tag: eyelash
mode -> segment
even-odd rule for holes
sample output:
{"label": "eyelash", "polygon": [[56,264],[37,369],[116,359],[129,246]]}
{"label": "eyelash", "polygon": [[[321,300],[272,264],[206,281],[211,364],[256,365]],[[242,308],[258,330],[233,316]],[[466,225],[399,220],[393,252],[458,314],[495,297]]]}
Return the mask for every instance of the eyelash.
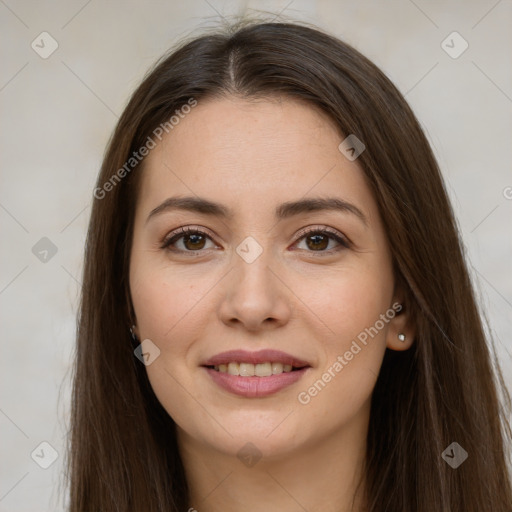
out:
{"label": "eyelash", "polygon": [[[315,251],[307,251],[317,256],[330,255],[334,253],[351,247],[351,243],[348,239],[337,232],[327,227],[320,228],[305,228],[300,231],[294,245],[309,235],[316,234],[327,236],[340,244],[340,246],[334,249]],[[192,235],[196,234],[208,238],[213,241],[211,236],[207,233],[197,228],[186,226],[179,229],[169,234],[163,241],[161,245],[161,249],[165,249],[169,251],[193,254],[197,254],[201,252],[205,252],[209,249],[203,249],[194,251],[190,250],[173,249],[171,246],[186,235]]]}

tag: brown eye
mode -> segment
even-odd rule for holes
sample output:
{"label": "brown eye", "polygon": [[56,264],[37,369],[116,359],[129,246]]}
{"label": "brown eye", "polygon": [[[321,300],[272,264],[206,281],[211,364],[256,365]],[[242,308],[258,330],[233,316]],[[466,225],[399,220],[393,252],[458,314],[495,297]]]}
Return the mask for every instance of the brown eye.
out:
{"label": "brown eye", "polygon": [[329,243],[329,237],[322,234],[311,235],[306,237],[306,243],[308,247],[313,250],[323,250],[327,248]]}
{"label": "brown eye", "polygon": [[202,235],[198,234],[190,234],[192,235],[187,235],[183,236],[183,243],[186,248],[190,250],[198,250],[204,248],[205,243],[205,239]]}
{"label": "brown eye", "polygon": [[[164,241],[161,246],[161,248],[177,252],[189,252],[200,251],[212,248],[215,246],[212,241],[210,236],[203,232],[197,229],[185,228],[180,228],[179,230],[169,235]],[[211,248],[206,246],[206,245],[209,240],[212,244]]]}
{"label": "brown eye", "polygon": [[[312,252],[331,254],[344,249],[350,248],[350,242],[344,236],[339,233],[326,228],[320,229],[319,228],[302,231],[300,238],[298,239],[299,247],[297,248]],[[300,247],[300,245],[304,240],[305,247]],[[332,242],[334,242],[334,246],[332,246]]]}

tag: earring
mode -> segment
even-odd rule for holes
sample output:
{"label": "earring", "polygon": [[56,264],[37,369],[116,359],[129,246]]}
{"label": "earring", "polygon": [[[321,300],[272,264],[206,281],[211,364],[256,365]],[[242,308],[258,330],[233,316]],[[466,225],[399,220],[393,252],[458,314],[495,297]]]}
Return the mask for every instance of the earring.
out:
{"label": "earring", "polygon": [[401,333],[398,334],[398,339],[403,342],[404,342],[406,338],[405,334]]}
{"label": "earring", "polygon": [[134,328],[135,330],[135,325],[131,325],[133,326],[129,328],[133,342],[137,345],[139,344],[139,341],[135,333]]}

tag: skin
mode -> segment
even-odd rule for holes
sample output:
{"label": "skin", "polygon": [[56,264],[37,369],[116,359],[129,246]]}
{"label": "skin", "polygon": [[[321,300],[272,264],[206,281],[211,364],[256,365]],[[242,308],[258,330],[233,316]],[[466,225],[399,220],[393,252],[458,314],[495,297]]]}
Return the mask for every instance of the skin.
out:
{"label": "skin", "polygon": [[[361,467],[365,454],[371,396],[386,347],[395,350],[409,349],[414,333],[405,311],[388,322],[305,406],[298,401],[298,394],[309,389],[350,347],[354,339],[403,297],[395,287],[391,254],[376,203],[357,161],[351,162],[337,149],[344,137],[325,114],[298,100],[271,98],[256,101],[230,97],[201,101],[146,157],[136,211],[130,269],[130,285],[139,339],[151,339],[161,353],[146,369],[156,396],[177,425],[177,438],[190,489],[190,506],[200,511],[236,511],[248,506],[253,511],[344,511],[364,509],[364,478]],[[251,351],[272,347],[308,361],[311,367],[300,381],[266,398],[242,398],[217,387],[200,363],[222,351],[241,348]],[[335,197],[350,202],[365,214],[367,225],[352,213],[324,210],[277,220],[273,213],[278,204],[306,197]],[[169,210],[147,219],[151,211],[171,196],[197,196],[223,204],[234,213],[228,219],[184,210]],[[319,251],[308,237],[296,237],[303,227],[331,228],[352,242],[348,249],[329,237]],[[174,244],[175,251],[161,248],[162,240],[182,225],[205,230],[210,238],[192,240],[183,237]],[[248,235],[254,238],[264,251],[253,263],[247,263],[235,250]],[[236,455],[249,442],[261,459],[250,468]],[[406,333],[406,342],[398,341],[397,333]],[[194,247],[204,252],[189,252]]]}

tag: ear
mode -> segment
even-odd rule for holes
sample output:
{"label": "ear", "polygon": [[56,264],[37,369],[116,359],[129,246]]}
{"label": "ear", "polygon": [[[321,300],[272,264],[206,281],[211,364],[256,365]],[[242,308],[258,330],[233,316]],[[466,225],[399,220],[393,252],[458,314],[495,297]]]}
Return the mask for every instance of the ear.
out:
{"label": "ear", "polygon": [[129,328],[129,330],[132,340],[134,344],[139,344],[140,342],[140,335],[138,334],[138,330],[135,324],[132,324]]}
{"label": "ear", "polygon": [[133,336],[134,334],[139,340],[140,337],[137,326],[137,320],[133,306],[132,300],[128,290],[125,288],[127,303],[126,301],[127,306],[126,308],[127,312],[127,316],[129,324],[129,328]]}
{"label": "ear", "polygon": [[395,315],[389,322],[386,338],[386,347],[392,350],[403,351],[408,349],[413,345],[415,334],[415,327],[409,313],[405,299],[403,294],[396,294],[394,298],[390,309],[395,311]]}
{"label": "ear", "polygon": [[139,339],[140,341],[140,336],[137,325],[137,321],[136,316],[130,301],[129,314],[128,312],[129,324],[129,329],[134,342],[138,342]]}

